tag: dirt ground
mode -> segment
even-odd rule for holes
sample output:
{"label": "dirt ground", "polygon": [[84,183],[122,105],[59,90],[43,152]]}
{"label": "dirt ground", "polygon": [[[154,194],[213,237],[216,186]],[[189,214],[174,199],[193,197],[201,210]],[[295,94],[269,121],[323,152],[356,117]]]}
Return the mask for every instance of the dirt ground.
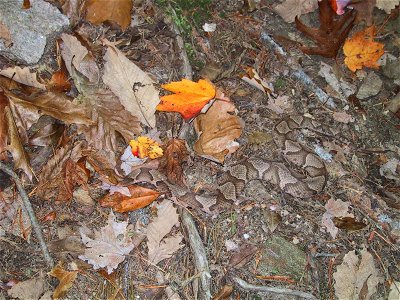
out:
{"label": "dirt ground", "polygon": [[[213,217],[200,210],[192,209],[191,213],[206,249],[211,277],[211,291],[214,296],[224,287],[233,286],[233,291],[227,296],[213,299],[303,299],[300,297],[258,292],[237,283],[236,277],[258,286],[286,288],[311,293],[318,299],[336,299],[333,275],[347,252],[355,250],[358,255],[365,250],[372,254],[381,279],[373,299],[388,299],[391,282],[400,281],[399,259],[400,231],[399,205],[400,193],[399,180],[383,176],[379,168],[389,160],[400,158],[400,118],[386,109],[387,104],[400,90],[398,83],[384,75],[381,69],[359,71],[365,75],[373,71],[384,81],[378,95],[357,102],[335,98],[337,107],[333,109],[321,103],[301,82],[289,76],[291,66],[286,57],[277,55],[260,40],[261,31],[270,34],[303,69],[319,87],[330,95],[335,95],[324,79],[318,75],[322,63],[328,64],[346,81],[360,87],[363,80],[346,68],[342,51],[335,59],[303,54],[297,44],[309,44],[310,40],[274,12],[274,1],[262,1],[261,6],[250,12],[243,8],[243,1],[211,1],[204,11],[197,6],[181,12],[191,23],[190,31],[182,32],[195,80],[206,76],[231,99],[244,123],[243,133],[238,140],[240,148],[225,161],[227,165],[256,156],[274,160],[281,160],[272,132],[274,124],[284,116],[298,114],[311,116],[330,130],[328,134],[301,134],[298,139],[314,148],[316,144],[325,147],[334,158],[325,162],[330,175],[324,192],[308,199],[298,199],[283,193],[272,184],[255,180],[246,185],[244,195],[247,200]],[[184,247],[156,266],[147,263],[147,245],[143,241],[132,251],[114,273],[98,272],[77,257],[83,248],[79,238],[79,227],[99,228],[107,222],[108,210],[97,204],[85,206],[75,202],[58,203],[41,199],[32,193],[31,201],[39,221],[50,212],[57,212],[56,220],[41,222],[46,241],[54,258],[78,269],[79,275],[64,299],[180,299],[167,297],[165,287],[170,287],[183,299],[194,299],[199,286],[198,275],[194,267],[194,257],[188,243],[189,238],[184,230]],[[82,21],[75,28],[94,40],[102,34],[110,41],[120,41],[118,49],[161,84],[182,79],[181,51],[169,20],[167,2],[143,1],[135,13],[139,16],[139,24],[123,32],[109,25],[94,26]],[[0,240],[0,299],[7,298],[7,283],[13,280],[23,281],[48,272],[35,236],[28,242],[7,232]],[[184,176],[189,188],[198,193],[207,193],[223,170],[222,165],[198,156],[192,151],[189,159],[184,165]],[[349,202],[349,211],[362,229],[352,224],[342,224],[334,239],[322,223],[329,198]],[[399,19],[389,19],[383,11],[374,11],[374,22],[378,27],[383,24],[378,39],[393,56],[398,57]],[[157,112],[157,129],[161,140],[177,137],[184,121],[178,114]],[[254,68],[273,90],[269,95],[241,80],[249,67]],[[148,224],[156,212],[151,206],[132,212],[118,215],[118,219]],[[54,48],[50,46],[40,63],[49,71],[55,69]],[[271,100],[285,96],[283,114],[271,108]],[[314,26],[318,25],[318,11],[301,17],[304,22]],[[97,178],[92,178],[91,192],[99,198],[104,195]],[[12,180],[0,172],[1,187],[3,191],[12,186]],[[217,24],[216,32],[206,33],[200,27],[204,22]],[[334,112],[344,112],[353,119],[350,123],[340,122]],[[57,285],[56,279],[46,276],[46,284],[53,290]],[[67,241],[68,245],[57,243],[61,236],[78,237]],[[192,129],[187,142],[191,148],[196,138]],[[35,191],[35,184],[26,184],[27,192]],[[31,148],[30,153],[33,158],[40,150]],[[354,27],[352,33],[363,27],[362,23]]]}

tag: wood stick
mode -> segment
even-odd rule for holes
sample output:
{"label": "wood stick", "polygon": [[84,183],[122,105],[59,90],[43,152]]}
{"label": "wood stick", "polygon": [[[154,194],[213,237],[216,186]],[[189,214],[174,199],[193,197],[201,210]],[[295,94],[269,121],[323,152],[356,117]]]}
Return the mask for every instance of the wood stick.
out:
{"label": "wood stick", "polygon": [[21,181],[16,173],[9,167],[4,164],[5,163],[0,162],[0,169],[6,173],[13,178],[23,202],[22,208],[24,212],[28,215],[33,229],[37,237],[44,257],[46,261],[48,267],[50,268],[54,267],[54,263],[53,259],[50,254],[42,232],[41,227],[37,219],[30,201]]}

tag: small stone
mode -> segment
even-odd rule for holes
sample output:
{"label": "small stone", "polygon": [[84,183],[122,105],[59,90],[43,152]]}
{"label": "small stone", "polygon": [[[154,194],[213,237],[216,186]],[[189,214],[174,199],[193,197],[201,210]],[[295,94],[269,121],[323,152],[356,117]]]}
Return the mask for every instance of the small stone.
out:
{"label": "small stone", "polygon": [[0,53],[5,56],[14,59],[21,60],[28,64],[33,64],[38,62],[42,56],[48,39],[52,35],[60,31],[65,26],[69,26],[69,19],[64,15],[54,6],[42,0],[30,0],[31,7],[28,9],[23,9],[23,0],[8,0],[6,1],[0,1],[0,20],[8,29],[11,35],[12,46],[8,47],[0,39]]}
{"label": "small stone", "polygon": [[382,87],[382,81],[378,75],[374,72],[370,72],[367,76],[363,81],[358,91],[357,95],[356,95],[358,99],[366,99],[372,96],[373,96],[377,95],[380,91]]}
{"label": "small stone", "polygon": [[399,59],[388,61],[384,67],[382,67],[382,68],[384,75],[389,78],[397,80],[400,80],[400,66],[399,68],[400,63],[400,59],[398,58]]}

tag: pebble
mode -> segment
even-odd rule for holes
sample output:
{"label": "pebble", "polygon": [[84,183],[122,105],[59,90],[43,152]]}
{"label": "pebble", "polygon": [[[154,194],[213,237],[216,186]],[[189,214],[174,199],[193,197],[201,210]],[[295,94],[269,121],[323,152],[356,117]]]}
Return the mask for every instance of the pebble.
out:
{"label": "pebble", "polygon": [[370,72],[367,76],[363,81],[358,91],[357,95],[356,95],[358,99],[366,99],[372,96],[373,96],[377,95],[380,91],[383,83],[379,76],[374,72]]}
{"label": "pebble", "polygon": [[28,9],[23,9],[23,0],[0,0],[0,21],[6,26],[10,33],[11,37],[11,44],[8,48],[0,38],[0,53],[10,59],[23,61],[24,63],[31,64],[37,63],[43,55],[46,45],[50,36],[54,35],[64,27],[69,25],[69,21],[67,17],[60,12],[56,7],[43,0],[30,0],[31,7]]}

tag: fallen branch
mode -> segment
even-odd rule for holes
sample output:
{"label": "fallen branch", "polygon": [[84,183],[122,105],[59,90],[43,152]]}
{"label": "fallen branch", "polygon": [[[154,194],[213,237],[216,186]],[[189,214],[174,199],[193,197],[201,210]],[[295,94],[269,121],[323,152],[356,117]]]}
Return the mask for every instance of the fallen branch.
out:
{"label": "fallen branch", "polygon": [[21,181],[15,172],[10,168],[1,162],[0,163],[0,170],[1,170],[13,178],[23,202],[22,209],[29,217],[32,227],[39,241],[40,246],[44,257],[48,266],[48,267],[52,268],[54,266],[54,262],[49,252],[48,248],[41,230],[41,227],[37,219],[30,201],[28,196],[23,186]]}
{"label": "fallen branch", "polygon": [[248,291],[252,291],[267,294],[273,294],[288,295],[292,296],[301,297],[305,299],[317,299],[316,297],[311,294],[304,292],[290,289],[282,288],[271,287],[256,285],[250,284],[238,277],[232,277],[233,281],[241,288]]}
{"label": "fallen branch", "polygon": [[291,58],[285,50],[276,43],[270,35],[263,31],[261,34],[261,41],[269,48],[273,51],[277,53],[281,56],[285,58],[290,69],[290,75],[296,79],[302,84],[304,88],[312,93],[317,97],[318,101],[325,105],[329,106],[331,108],[337,107],[332,98],[327,95],[322,89],[317,86],[311,78],[307,75],[299,64]]}
{"label": "fallen branch", "polygon": [[201,287],[203,298],[208,300],[211,299],[211,295],[210,286],[211,276],[210,272],[207,258],[206,251],[203,244],[193,219],[189,212],[185,209],[181,209],[181,215],[182,223],[186,230],[189,238],[189,244],[194,256],[195,265],[200,277]]}

